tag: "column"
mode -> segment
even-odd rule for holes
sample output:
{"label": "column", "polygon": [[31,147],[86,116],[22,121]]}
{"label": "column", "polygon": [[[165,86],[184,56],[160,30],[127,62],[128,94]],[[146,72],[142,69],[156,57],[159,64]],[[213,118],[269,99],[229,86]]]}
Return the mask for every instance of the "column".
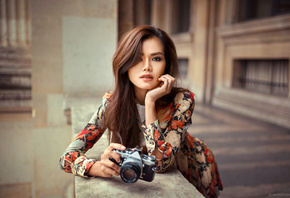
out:
{"label": "column", "polygon": [[6,9],[6,0],[0,0],[0,28],[1,26],[0,33],[0,47],[3,47],[7,46],[7,26]]}
{"label": "column", "polygon": [[7,40],[8,38],[8,45],[13,47],[14,46],[16,45],[16,15],[15,0],[10,0],[8,1],[7,2],[7,7],[8,25],[8,32],[7,30],[8,35]]}
{"label": "column", "polygon": [[20,46],[25,46],[26,44],[26,12],[25,14],[26,8],[26,1],[24,0],[19,0],[21,1],[17,1],[17,8],[18,12],[17,13],[17,44]]}

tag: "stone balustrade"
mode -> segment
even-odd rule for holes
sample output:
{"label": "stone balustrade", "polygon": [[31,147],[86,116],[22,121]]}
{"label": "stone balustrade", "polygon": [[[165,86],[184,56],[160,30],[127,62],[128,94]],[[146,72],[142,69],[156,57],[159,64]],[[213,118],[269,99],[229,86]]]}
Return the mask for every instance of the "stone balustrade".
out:
{"label": "stone balustrade", "polygon": [[27,47],[30,43],[30,13],[29,8],[30,10],[29,0],[0,0],[0,37],[0,47]]}
{"label": "stone balustrade", "polygon": [[31,113],[31,86],[31,75],[32,71],[31,64],[31,51],[30,47],[31,41],[30,4],[30,0],[0,0],[0,74],[1,78],[0,83],[0,112],[24,112]]}

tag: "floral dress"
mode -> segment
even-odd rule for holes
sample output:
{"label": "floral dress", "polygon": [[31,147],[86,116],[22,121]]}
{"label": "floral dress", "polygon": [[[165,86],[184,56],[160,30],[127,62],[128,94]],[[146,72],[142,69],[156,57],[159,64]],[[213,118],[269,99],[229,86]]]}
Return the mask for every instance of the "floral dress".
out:
{"label": "floral dress", "polygon": [[[206,197],[218,197],[219,191],[223,189],[216,163],[213,155],[211,151],[204,142],[190,135],[187,130],[192,123],[191,118],[194,108],[194,94],[188,91],[178,93],[172,102],[165,106],[156,109],[158,119],[146,127],[143,113],[137,105],[140,116],[140,129],[143,134],[147,151],[150,156],[156,147],[163,155],[161,165],[157,167],[157,172],[164,172],[169,166],[174,165],[183,175],[187,180],[191,183]],[[85,177],[91,166],[95,163],[95,159],[88,159],[85,155],[86,151],[92,147],[97,142],[104,132],[103,121],[104,112],[106,107],[106,103],[111,94],[105,94],[103,98],[103,103],[96,112],[87,125],[68,147],[60,159],[61,168],[65,171],[77,175]]]}

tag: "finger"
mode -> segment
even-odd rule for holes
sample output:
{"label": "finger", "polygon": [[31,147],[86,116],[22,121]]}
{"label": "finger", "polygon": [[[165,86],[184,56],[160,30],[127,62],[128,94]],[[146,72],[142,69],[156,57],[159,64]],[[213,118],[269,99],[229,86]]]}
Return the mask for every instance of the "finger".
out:
{"label": "finger", "polygon": [[106,176],[106,177],[110,177],[114,175],[119,175],[119,172],[118,172],[110,167],[106,166],[107,165],[103,165],[102,164],[101,169],[102,174]]}
{"label": "finger", "polygon": [[103,178],[104,177],[112,177],[114,175],[114,171],[110,170],[110,168],[103,166],[101,168]]}
{"label": "finger", "polygon": [[168,74],[166,74],[164,75],[172,79],[176,79],[174,77]]}
{"label": "finger", "polygon": [[168,88],[168,79],[163,76],[162,76],[159,78],[163,83],[160,88],[164,89],[166,91]]}
{"label": "finger", "polygon": [[109,152],[110,154],[113,150],[114,149],[121,150],[125,150],[126,148],[126,147],[120,144],[116,143],[111,143],[108,148],[104,151],[104,155],[106,153],[110,155]]}
{"label": "finger", "polygon": [[173,81],[175,81],[175,79],[169,75],[164,75],[159,78],[164,81],[166,80],[170,83]]}
{"label": "finger", "polygon": [[175,78],[173,77],[172,76],[168,74],[165,74],[160,76],[161,77],[165,77],[173,79]]}
{"label": "finger", "polygon": [[101,160],[106,160],[110,158],[111,157],[118,163],[120,163],[120,155],[117,153],[113,151],[106,151],[108,152],[104,152],[101,156]]}
{"label": "finger", "polygon": [[102,170],[102,177],[112,177],[114,175],[109,173],[108,173],[104,170]]}
{"label": "finger", "polygon": [[170,79],[164,75],[160,76],[162,77],[159,77],[158,81],[159,80],[163,82],[168,81]]}
{"label": "finger", "polygon": [[162,80],[156,87],[157,88],[158,87],[162,87],[164,83]]}
{"label": "finger", "polygon": [[122,167],[120,167],[113,162],[109,160],[103,160],[102,159],[101,164],[105,167],[104,170],[107,174],[118,175],[119,175],[121,168]]}
{"label": "finger", "polygon": [[175,79],[175,78],[171,76],[167,76],[170,78],[172,84],[174,84],[176,80]]}
{"label": "finger", "polygon": [[166,81],[166,87],[164,86],[166,94],[167,93],[169,93],[170,92],[173,85],[172,80],[170,76],[162,75],[164,76],[160,77],[163,82],[165,83]]}
{"label": "finger", "polygon": [[167,74],[163,76],[164,78],[168,80],[168,87],[167,88],[168,92],[170,92],[174,84],[175,80],[175,78]]}
{"label": "finger", "polygon": [[103,165],[104,164],[100,161],[99,160],[100,167],[99,168],[101,176],[102,177],[112,177],[113,175],[113,174],[109,172],[113,172],[107,169],[109,169],[107,166]]}
{"label": "finger", "polygon": [[163,76],[165,77],[164,78],[168,79],[171,83],[172,81],[175,82],[175,78],[167,74]]}
{"label": "finger", "polygon": [[111,150],[116,149],[120,150],[124,150],[127,148],[123,145],[118,143],[111,143],[109,146],[109,147]]}
{"label": "finger", "polygon": [[170,90],[171,90],[175,82],[175,78],[174,78],[170,76],[169,75],[170,81]]}
{"label": "finger", "polygon": [[120,160],[120,154],[116,153],[117,152],[112,151],[109,156],[108,158],[111,157],[118,163],[122,162]]}

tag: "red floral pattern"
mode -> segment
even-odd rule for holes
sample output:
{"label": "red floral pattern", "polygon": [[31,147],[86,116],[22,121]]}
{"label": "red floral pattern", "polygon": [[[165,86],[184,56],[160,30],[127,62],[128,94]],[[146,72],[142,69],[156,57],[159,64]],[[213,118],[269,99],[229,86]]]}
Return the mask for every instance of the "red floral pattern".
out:
{"label": "red floral pattern", "polygon": [[[218,197],[219,191],[223,188],[215,160],[211,151],[204,142],[191,136],[187,132],[188,127],[192,124],[191,119],[192,113],[194,109],[194,94],[190,92],[178,93],[174,100],[166,106],[157,108],[157,115],[158,119],[153,123],[147,126],[141,123],[141,127],[144,137],[148,154],[151,154],[156,148],[163,153],[163,158],[161,161],[161,165],[157,167],[159,172],[164,172],[169,166],[174,164],[187,180],[191,183],[206,197]],[[91,166],[95,163],[95,159],[89,159],[85,156],[85,152],[97,142],[105,130],[102,126],[102,122],[106,101],[112,95],[107,93],[104,97],[103,103],[87,125],[68,147],[61,158],[60,163],[61,167],[64,171],[85,177]]]}

